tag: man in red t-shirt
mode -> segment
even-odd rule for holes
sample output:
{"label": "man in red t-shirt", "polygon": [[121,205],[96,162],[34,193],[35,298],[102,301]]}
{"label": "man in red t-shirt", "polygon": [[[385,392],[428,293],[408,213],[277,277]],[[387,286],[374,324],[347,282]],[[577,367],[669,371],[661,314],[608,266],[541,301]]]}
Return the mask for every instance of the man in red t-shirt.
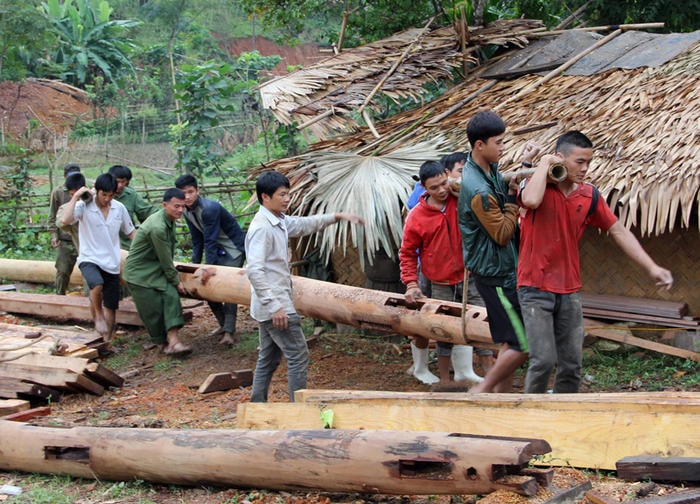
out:
{"label": "man in red t-shirt", "polygon": [[[518,295],[530,351],[530,358],[525,387],[525,393],[546,393],[551,374],[556,365],[554,393],[574,393],[579,391],[584,331],[580,290],[581,286],[578,243],[586,226],[593,226],[609,233],[623,252],[645,269],[658,285],[670,289],[673,283],[672,272],[657,265],[634,236],[615,216],[603,198],[598,199],[597,188],[583,181],[593,156],[593,143],[580,131],[569,131],[558,138],[555,150],[556,154],[543,156],[532,176],[521,184],[518,201],[525,211],[521,219],[521,236],[517,277]],[[549,169],[555,163],[564,164],[567,171],[567,178],[560,182],[549,181]]]}

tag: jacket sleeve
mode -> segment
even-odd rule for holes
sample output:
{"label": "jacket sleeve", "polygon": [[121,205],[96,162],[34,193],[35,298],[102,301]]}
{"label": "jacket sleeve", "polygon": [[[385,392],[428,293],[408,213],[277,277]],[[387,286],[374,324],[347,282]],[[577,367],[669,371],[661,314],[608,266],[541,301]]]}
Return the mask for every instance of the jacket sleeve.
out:
{"label": "jacket sleeve", "polygon": [[494,196],[477,193],[471,200],[471,209],[481,225],[494,242],[502,246],[508,244],[513,237],[517,228],[519,208],[515,203],[505,203],[503,211]]}
{"label": "jacket sleeve", "polygon": [[422,243],[419,234],[414,231],[409,214],[404,229],[401,246],[399,250],[400,274],[402,282],[406,285],[412,282],[417,282],[418,278],[418,262],[419,254],[418,250],[422,248]]}
{"label": "jacket sleeve", "polygon": [[136,192],[134,202],[134,213],[140,222],[142,223],[151,215],[160,209],[155,205],[151,204],[145,200]]}

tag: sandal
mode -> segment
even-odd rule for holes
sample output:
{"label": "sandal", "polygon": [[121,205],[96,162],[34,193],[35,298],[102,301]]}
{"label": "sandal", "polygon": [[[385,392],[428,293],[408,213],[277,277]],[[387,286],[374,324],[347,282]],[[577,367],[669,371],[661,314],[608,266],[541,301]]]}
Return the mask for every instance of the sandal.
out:
{"label": "sandal", "polygon": [[163,349],[163,353],[172,356],[183,356],[188,354],[192,352],[192,348],[179,342],[172,346],[168,346]]}

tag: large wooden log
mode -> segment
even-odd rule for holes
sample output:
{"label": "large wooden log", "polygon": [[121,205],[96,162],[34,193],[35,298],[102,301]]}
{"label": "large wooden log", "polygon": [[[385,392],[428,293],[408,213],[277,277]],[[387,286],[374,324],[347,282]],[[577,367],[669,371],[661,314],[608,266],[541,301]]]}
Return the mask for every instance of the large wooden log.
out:
{"label": "large wooden log", "polygon": [[[50,261],[22,260],[0,258],[0,278],[4,279],[34,283],[55,283],[56,271],[54,263]],[[70,285],[82,285],[82,274],[76,265],[70,277]]]}
{"label": "large wooden log", "polygon": [[669,392],[654,393],[580,394],[466,394],[417,392],[302,390],[295,392],[295,403],[239,403],[237,411],[237,426],[241,428],[264,429],[309,429],[321,427],[320,411],[327,408],[333,410],[333,426],[340,429],[379,429],[445,432],[459,425],[461,430],[475,434],[505,436],[532,436],[546,438],[552,446],[551,457],[545,457],[543,463],[550,465],[569,465],[597,469],[614,470],[619,459],[631,455],[669,455],[700,458],[700,392]]}
{"label": "large wooden log", "polygon": [[[419,302],[416,308],[408,308],[401,294],[380,291],[321,281],[293,275],[295,309],[306,316],[351,326],[396,333],[408,336],[422,336],[427,338],[461,344],[465,343],[462,333],[462,304],[431,299]],[[244,269],[220,266],[179,264],[180,277],[191,297],[215,301],[250,305],[250,286]],[[468,305],[465,317],[467,338],[472,343],[492,344],[485,308]]]}
{"label": "large wooden log", "polygon": [[[351,326],[401,334],[408,336],[422,336],[427,338],[461,344],[465,343],[462,328],[462,304],[430,299],[426,299],[413,308],[406,306],[402,295],[321,281],[293,275],[295,306],[298,312],[306,316]],[[250,305],[250,286],[244,269],[219,266],[178,263],[181,279],[191,298],[245,305]],[[0,263],[0,277],[13,280],[53,282],[55,275],[53,263],[38,261],[19,261],[3,259]],[[478,346],[488,346],[492,345],[485,309],[468,304],[465,316],[467,340]],[[41,276],[34,273],[43,272]]]}
{"label": "large wooden log", "polygon": [[518,474],[526,467],[532,456],[546,453],[551,449],[546,441],[443,433],[396,431],[340,430],[261,431],[239,430],[194,430],[73,427],[68,429],[33,426],[14,422],[0,421],[0,469],[72,475],[78,477],[120,481],[138,479],[168,484],[252,487],[285,490],[322,489],[327,491],[402,494],[457,494],[488,493],[497,489],[506,488],[528,495],[536,493],[537,485],[533,477]]}

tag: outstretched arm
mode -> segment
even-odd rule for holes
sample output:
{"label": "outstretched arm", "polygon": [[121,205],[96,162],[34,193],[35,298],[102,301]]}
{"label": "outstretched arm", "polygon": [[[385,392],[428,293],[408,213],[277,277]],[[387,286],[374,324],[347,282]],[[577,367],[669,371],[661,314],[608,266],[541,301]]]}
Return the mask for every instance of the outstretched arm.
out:
{"label": "outstretched arm", "polygon": [[607,230],[619,248],[628,256],[648,272],[648,274],[656,281],[656,285],[664,287],[668,290],[673,286],[673,278],[670,271],[659,266],[647,253],[633,234],[619,221],[618,221]]}

